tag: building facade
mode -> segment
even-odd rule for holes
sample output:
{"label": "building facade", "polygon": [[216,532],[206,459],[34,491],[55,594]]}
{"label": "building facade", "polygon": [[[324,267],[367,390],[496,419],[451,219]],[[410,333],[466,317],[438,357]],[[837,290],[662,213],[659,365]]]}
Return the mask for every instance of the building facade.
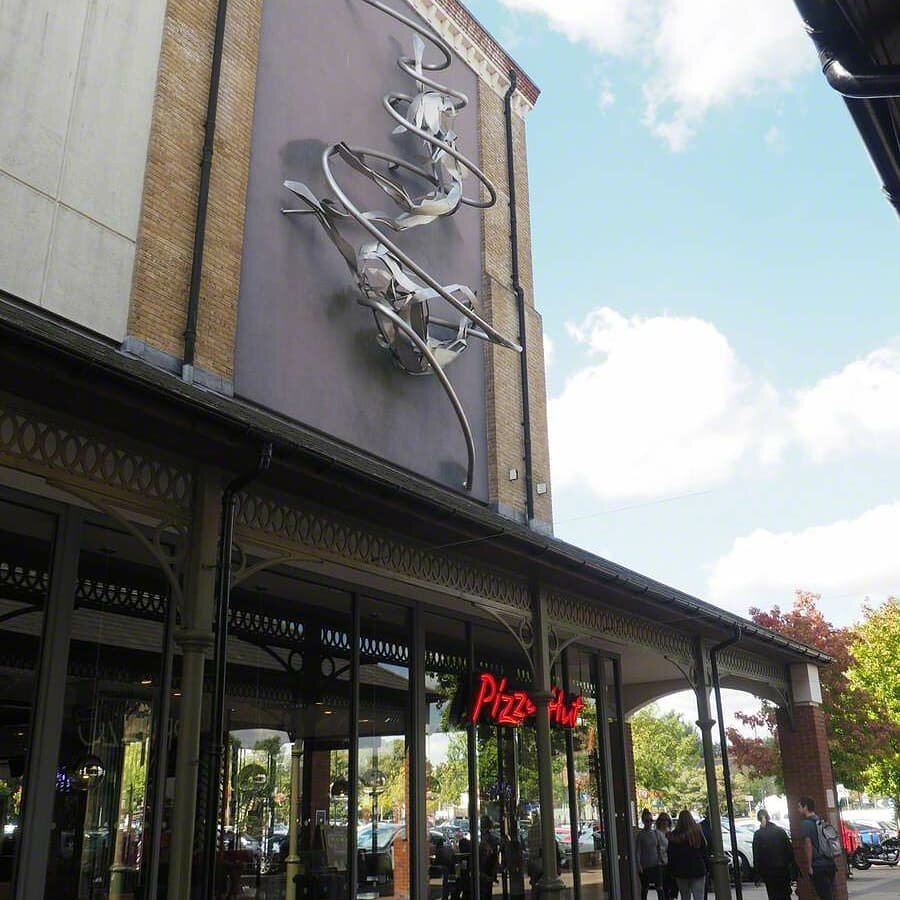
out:
{"label": "building facade", "polygon": [[[14,124],[0,138],[0,353],[4,375],[0,390],[0,898],[444,897],[561,895],[581,899],[636,896],[628,715],[655,698],[691,686],[697,692],[714,821],[718,815],[710,692],[715,682],[769,698],[782,709],[783,733],[811,762],[785,772],[789,794],[809,793],[833,809],[816,671],[826,657],[553,538],[542,336],[532,280],[524,118],[539,96],[533,82],[457,0],[230,0],[76,1],[61,15],[57,3],[15,0],[0,11],[0,44],[11,75],[0,84],[0,102]],[[727,859],[714,829],[718,894],[727,894]]]}

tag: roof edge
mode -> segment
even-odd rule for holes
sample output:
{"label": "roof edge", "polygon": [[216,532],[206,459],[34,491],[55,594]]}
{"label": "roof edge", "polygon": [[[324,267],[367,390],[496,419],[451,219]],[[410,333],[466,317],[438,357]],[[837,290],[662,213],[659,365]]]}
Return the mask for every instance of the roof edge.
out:
{"label": "roof edge", "polygon": [[550,565],[570,575],[577,575],[645,597],[656,603],[690,613],[731,633],[740,628],[742,634],[776,646],[781,650],[824,665],[834,661],[831,656],[596,555],[505,518],[474,501],[399,467],[364,453],[244,401],[189,383],[117,348],[109,340],[83,330],[72,323],[56,321],[5,291],[0,290],[0,331],[11,332],[27,342],[46,347],[59,354],[86,361],[115,378],[128,381],[175,404],[186,405],[246,433],[256,433],[261,439],[272,440],[296,453],[328,459],[330,464],[373,486],[389,487],[391,495],[420,506],[431,507],[443,517],[460,519],[466,527],[484,531],[483,538],[513,542],[513,550],[538,566]]}

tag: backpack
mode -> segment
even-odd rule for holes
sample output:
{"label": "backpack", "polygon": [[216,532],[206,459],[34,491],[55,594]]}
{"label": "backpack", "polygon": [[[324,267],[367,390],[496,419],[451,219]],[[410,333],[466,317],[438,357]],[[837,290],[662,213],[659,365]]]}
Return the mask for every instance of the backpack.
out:
{"label": "backpack", "polygon": [[817,817],[815,823],[819,853],[825,858],[831,860],[838,858],[842,855],[843,850],[840,838],[834,826],[821,818]]}

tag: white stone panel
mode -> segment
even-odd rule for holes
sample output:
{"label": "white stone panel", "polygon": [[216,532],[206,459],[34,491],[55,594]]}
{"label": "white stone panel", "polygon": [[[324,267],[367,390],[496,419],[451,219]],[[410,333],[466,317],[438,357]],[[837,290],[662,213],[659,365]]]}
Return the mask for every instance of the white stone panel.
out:
{"label": "white stone panel", "polygon": [[39,302],[40,298],[46,257],[49,244],[55,203],[48,198],[18,181],[0,173],[0,288],[12,294],[33,302]]}
{"label": "white stone panel", "polygon": [[125,236],[136,239],[165,11],[165,0],[131,0],[93,0],[85,29],[66,152],[60,198],[66,205],[79,210]]}
{"label": "white stone panel", "polygon": [[55,196],[58,188],[69,116],[88,0],[1,0],[0,6],[0,168],[44,192]]}
{"label": "white stone panel", "polygon": [[116,340],[122,340],[125,336],[134,254],[133,242],[60,205],[58,210],[42,305],[48,310]]}
{"label": "white stone panel", "polygon": [[818,667],[811,664],[795,664],[790,666],[790,674],[793,700],[795,704],[814,704],[821,705],[822,697]]}

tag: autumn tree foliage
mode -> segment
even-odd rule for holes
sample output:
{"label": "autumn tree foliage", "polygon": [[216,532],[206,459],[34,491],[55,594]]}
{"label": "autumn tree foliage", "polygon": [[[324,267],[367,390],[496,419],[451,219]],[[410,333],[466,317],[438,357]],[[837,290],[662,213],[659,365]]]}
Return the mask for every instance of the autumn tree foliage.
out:
{"label": "autumn tree foliage", "polygon": [[[834,659],[833,663],[820,669],[823,705],[835,779],[853,789],[865,789],[864,773],[892,731],[891,722],[871,719],[870,712],[875,706],[875,698],[863,684],[851,681],[848,674],[855,660],[851,649],[857,638],[853,629],[836,627],[826,620],[817,605],[820,595],[797,590],[792,610],[783,611],[777,606],[768,611],[751,608],[751,618],[755,623],[820,650]],[[728,736],[735,764],[757,775],[778,775],[781,769],[774,707],[764,703],[760,715],[738,715],[742,722],[763,732],[765,736],[745,737],[735,729],[729,729]]]}

